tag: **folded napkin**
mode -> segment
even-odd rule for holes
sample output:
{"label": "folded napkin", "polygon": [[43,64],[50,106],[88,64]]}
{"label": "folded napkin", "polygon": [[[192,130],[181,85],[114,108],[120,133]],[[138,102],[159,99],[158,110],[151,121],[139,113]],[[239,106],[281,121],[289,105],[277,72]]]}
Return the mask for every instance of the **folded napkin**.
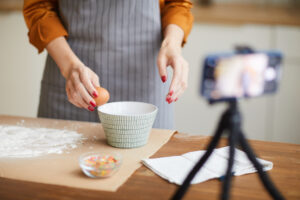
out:
{"label": "folded napkin", "polygon": [[[158,175],[172,183],[177,183],[175,184],[181,185],[186,177],[193,167],[204,154],[206,151],[204,150],[186,153],[180,156],[175,156],[158,158],[150,159],[143,159],[142,163]],[[193,179],[192,184],[195,184],[206,181],[210,179],[223,177],[226,172],[229,154],[229,147],[218,148],[220,149],[215,149],[205,164]],[[252,164],[248,159],[247,155],[242,151],[236,149],[235,153],[233,169],[234,175],[237,176],[256,172],[256,170]],[[262,164],[265,171],[273,169],[273,163],[269,161],[264,160],[257,158],[258,161]]]}

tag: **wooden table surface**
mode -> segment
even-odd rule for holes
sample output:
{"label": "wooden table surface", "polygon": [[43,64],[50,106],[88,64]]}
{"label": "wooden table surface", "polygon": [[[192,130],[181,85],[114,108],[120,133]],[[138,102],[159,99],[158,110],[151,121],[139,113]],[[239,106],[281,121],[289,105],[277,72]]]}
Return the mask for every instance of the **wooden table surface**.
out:
{"label": "wooden table surface", "polygon": [[[169,199],[178,187],[166,181],[155,174],[147,168],[142,166],[128,179],[126,183],[115,192],[105,192],[81,189],[45,184],[0,178],[0,199],[4,200],[8,199],[12,200],[27,199],[49,199],[53,200],[58,199],[73,199],[77,200],[104,199]],[[292,200],[300,199],[300,145],[283,143],[256,141],[251,141],[251,144],[260,158],[274,162],[274,168],[269,173],[275,184],[286,198]],[[205,148],[210,138],[206,136],[192,136],[187,134],[179,133],[173,136],[168,143],[161,148],[153,157],[158,157],[178,155],[191,151],[201,150]],[[232,199],[254,200],[259,199],[264,200],[271,199],[264,189],[256,174],[243,175],[233,179],[233,186],[231,192]],[[214,199],[218,199],[221,182],[217,180],[211,180],[206,182],[194,185],[188,191],[184,199],[203,199],[207,200]],[[223,139],[219,146],[225,146],[227,142]],[[36,119],[37,124],[40,119]]]}

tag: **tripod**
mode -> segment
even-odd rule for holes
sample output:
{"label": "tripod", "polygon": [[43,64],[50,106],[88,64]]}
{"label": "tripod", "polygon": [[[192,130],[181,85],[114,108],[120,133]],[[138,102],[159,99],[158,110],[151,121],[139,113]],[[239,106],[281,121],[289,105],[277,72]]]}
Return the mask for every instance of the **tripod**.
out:
{"label": "tripod", "polygon": [[264,186],[269,193],[274,199],[279,200],[283,200],[284,198],[276,188],[273,184],[267,173],[263,171],[262,165],[258,162],[254,153],[247,141],[241,129],[241,115],[238,109],[238,103],[236,99],[228,101],[229,107],[222,115],[217,128],[213,137],[207,147],[207,151],[200,159],[188,175],[182,185],[178,189],[172,198],[172,200],[178,200],[182,198],[189,187],[191,182],[194,177],[204,164],[212,153],[214,149],[217,145],[223,132],[227,131],[229,135],[228,137],[229,145],[229,157],[227,169],[224,181],[222,188],[221,199],[225,200],[229,199],[229,193],[232,175],[232,170],[234,159],[235,149],[235,145],[239,144],[246,154],[248,158],[252,163],[256,169],[261,180]]}

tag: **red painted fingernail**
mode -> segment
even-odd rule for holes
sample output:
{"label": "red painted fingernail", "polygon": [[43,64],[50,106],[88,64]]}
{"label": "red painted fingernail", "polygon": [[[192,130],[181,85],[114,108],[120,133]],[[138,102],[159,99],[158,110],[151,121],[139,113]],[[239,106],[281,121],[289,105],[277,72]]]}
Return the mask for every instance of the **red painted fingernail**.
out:
{"label": "red painted fingernail", "polygon": [[162,76],[161,78],[162,82],[166,82],[166,76]]}
{"label": "red painted fingernail", "polygon": [[168,102],[169,104],[173,102],[174,101],[170,98],[169,97]]}
{"label": "red painted fingernail", "polygon": [[92,101],[90,101],[90,104],[94,107],[96,107],[96,104]]}
{"label": "red painted fingernail", "polygon": [[178,99],[177,97],[174,101],[176,102]]}
{"label": "red painted fingernail", "polygon": [[98,97],[98,95],[95,90],[92,95],[95,97]]}
{"label": "red painted fingernail", "polygon": [[172,98],[168,96],[166,99],[166,101],[170,101],[171,99]]}
{"label": "red painted fingernail", "polygon": [[174,92],[173,91],[172,89],[169,93],[170,96],[172,96]]}
{"label": "red painted fingernail", "polygon": [[91,106],[90,106],[87,108],[91,111],[94,111],[94,108]]}

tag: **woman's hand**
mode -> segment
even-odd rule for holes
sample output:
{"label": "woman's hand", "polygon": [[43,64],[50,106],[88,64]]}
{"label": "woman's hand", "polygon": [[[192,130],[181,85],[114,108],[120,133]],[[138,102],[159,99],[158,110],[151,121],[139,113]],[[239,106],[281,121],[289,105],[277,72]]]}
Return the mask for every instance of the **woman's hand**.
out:
{"label": "woman's hand", "polygon": [[159,73],[163,82],[166,82],[167,78],[167,66],[171,66],[173,70],[173,77],[169,88],[169,92],[166,97],[166,100],[169,104],[173,102],[178,100],[178,99],[183,93],[186,89],[188,84],[188,78],[189,66],[187,62],[183,57],[181,53],[181,45],[183,37],[183,31],[176,25],[171,24],[166,27],[165,31],[165,37],[158,55],[157,63],[158,67]]}
{"label": "woman's hand", "polygon": [[96,87],[100,87],[99,78],[91,69],[84,65],[74,53],[71,49],[69,45],[64,37],[60,37],[51,41],[46,47],[47,50],[58,66],[60,70],[62,75],[66,80],[66,90],[69,102],[80,108],[84,108],[94,112],[94,107],[96,107],[96,103],[93,98],[99,96],[95,88]]}
{"label": "woman's hand", "polygon": [[68,98],[69,101],[76,106],[80,108],[84,108],[90,110],[90,111],[94,111],[94,107],[96,107],[96,103],[92,97],[97,97],[98,95],[96,90],[95,87],[100,87],[99,83],[99,79],[98,77],[91,69],[79,62],[80,63],[73,64],[70,68],[66,74],[66,90]]}

